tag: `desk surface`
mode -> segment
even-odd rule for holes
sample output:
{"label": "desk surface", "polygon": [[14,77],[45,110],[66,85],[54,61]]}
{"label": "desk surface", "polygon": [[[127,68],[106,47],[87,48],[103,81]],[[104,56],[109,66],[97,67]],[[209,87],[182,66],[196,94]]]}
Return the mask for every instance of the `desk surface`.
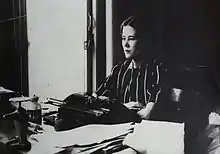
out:
{"label": "desk surface", "polygon": [[[47,134],[44,139],[42,136],[43,142],[37,142],[37,141],[30,138],[28,139],[31,141],[32,145],[32,149],[28,152],[24,153],[27,154],[38,154],[40,153],[45,154],[40,151],[40,150],[44,150],[44,149],[49,147],[50,148],[47,150],[54,152],[60,152],[58,151],[63,150],[63,148],[59,148],[55,147],[51,144],[54,144],[45,138],[49,138],[51,138],[47,135],[53,135],[55,132],[54,128],[50,126],[46,125],[43,125],[44,131],[45,132],[41,135],[44,136],[46,134]],[[66,143],[62,139],[63,137],[68,139],[69,138],[74,141],[75,141],[73,136],[74,136],[74,135],[79,138],[80,138],[80,134],[77,135],[73,133],[73,135],[72,137],[71,135],[67,135],[67,137],[63,136],[61,139],[60,137],[59,139],[59,135],[55,137],[58,137],[58,139],[57,140],[61,142]],[[125,149],[127,150],[124,150],[116,153],[120,154],[129,153],[135,153],[134,151],[130,149]],[[100,131],[95,132],[95,128],[94,131],[90,131],[90,135],[93,134],[95,136],[94,134],[98,134],[97,132],[99,132],[99,134],[103,133],[106,134],[107,131]],[[54,110],[55,108],[52,109],[50,106],[47,106],[51,112],[51,110]],[[12,136],[13,133],[16,134],[16,132],[12,132],[8,134]],[[89,135],[85,133],[84,135],[87,136]],[[220,134],[217,136],[219,139]],[[52,136],[51,139],[54,139]],[[210,123],[212,119],[213,118],[211,118]],[[46,108],[45,105],[44,107]],[[51,153],[50,151],[49,154]],[[213,116],[212,114],[211,116]],[[127,128],[129,128],[128,126]],[[1,133],[0,135],[1,137]],[[3,135],[5,135],[4,133]],[[218,149],[220,149],[219,147]],[[44,140],[45,139],[47,140]],[[48,145],[49,143],[49,146]],[[47,154],[47,151],[46,152]]]}
{"label": "desk surface", "polygon": [[56,132],[53,127],[47,125],[43,125],[44,130],[43,134],[32,135],[29,139],[29,140],[32,144],[32,149],[27,153],[29,154],[46,153],[53,153],[58,152],[64,149],[64,147],[68,147],[70,146],[77,145],[83,148],[87,146],[89,147],[94,144],[96,145],[97,150],[101,148],[102,147],[106,147],[106,146],[114,141],[119,140],[122,138],[121,143],[123,140],[122,136],[123,137],[124,137],[130,132],[132,127],[134,126],[129,123],[124,123],[126,124],[108,125],[88,125],[77,128],[71,130],[59,132]]}

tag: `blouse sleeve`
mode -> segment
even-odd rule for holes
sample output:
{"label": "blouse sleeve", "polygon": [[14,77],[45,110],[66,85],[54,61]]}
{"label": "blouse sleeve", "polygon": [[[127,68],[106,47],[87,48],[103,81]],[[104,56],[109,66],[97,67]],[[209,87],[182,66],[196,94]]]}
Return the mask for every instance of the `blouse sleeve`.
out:
{"label": "blouse sleeve", "polygon": [[119,75],[117,75],[119,71],[119,65],[115,65],[117,66],[114,66],[111,72],[111,73],[104,81],[99,87],[96,91],[97,95],[100,96],[115,97],[116,95],[116,90],[117,76]]}
{"label": "blouse sleeve", "polygon": [[160,62],[155,61],[152,68],[150,78],[150,85],[148,87],[148,91],[151,95],[150,94],[150,98],[149,102],[153,102],[156,103],[158,99],[159,95],[160,94],[163,83],[162,84],[163,80],[164,76],[165,78],[166,68],[164,68],[163,64]]}

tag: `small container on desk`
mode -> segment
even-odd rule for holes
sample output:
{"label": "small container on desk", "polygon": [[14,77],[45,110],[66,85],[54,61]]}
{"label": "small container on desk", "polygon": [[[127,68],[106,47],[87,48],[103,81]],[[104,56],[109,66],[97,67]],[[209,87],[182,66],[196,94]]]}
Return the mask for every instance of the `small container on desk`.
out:
{"label": "small container on desk", "polygon": [[30,97],[16,97],[18,98],[14,98],[10,99],[10,100],[15,107],[16,105],[17,109],[19,106],[26,110],[26,115],[27,113],[28,119],[29,121],[40,125],[42,124],[42,112],[41,105],[38,101],[38,97],[28,98]]}

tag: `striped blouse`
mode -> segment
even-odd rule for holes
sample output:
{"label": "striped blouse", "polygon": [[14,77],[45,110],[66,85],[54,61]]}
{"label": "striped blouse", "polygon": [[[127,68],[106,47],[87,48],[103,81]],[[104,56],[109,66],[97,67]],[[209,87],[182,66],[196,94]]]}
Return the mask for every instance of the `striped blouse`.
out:
{"label": "striped blouse", "polygon": [[96,92],[98,96],[107,96],[111,98],[116,99],[122,103],[127,103],[131,101],[136,101],[141,103],[145,105],[149,102],[157,102],[161,89],[161,67],[162,63],[157,63],[155,60],[151,63],[149,63],[143,62],[139,67],[135,68],[133,66],[133,62],[130,60],[126,60],[126,61],[113,67],[111,73],[100,86],[97,90]]}

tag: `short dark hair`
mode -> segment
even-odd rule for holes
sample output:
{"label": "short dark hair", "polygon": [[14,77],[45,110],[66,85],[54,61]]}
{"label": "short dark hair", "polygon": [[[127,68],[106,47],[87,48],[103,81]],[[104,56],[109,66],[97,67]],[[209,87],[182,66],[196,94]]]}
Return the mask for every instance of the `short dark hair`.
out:
{"label": "short dark hair", "polygon": [[122,22],[120,26],[120,33],[122,36],[123,27],[126,26],[130,26],[134,28],[136,32],[136,36],[139,38],[144,37],[146,31],[148,31],[147,27],[146,26],[146,22],[144,18],[143,17],[135,16],[131,16],[129,17]]}

